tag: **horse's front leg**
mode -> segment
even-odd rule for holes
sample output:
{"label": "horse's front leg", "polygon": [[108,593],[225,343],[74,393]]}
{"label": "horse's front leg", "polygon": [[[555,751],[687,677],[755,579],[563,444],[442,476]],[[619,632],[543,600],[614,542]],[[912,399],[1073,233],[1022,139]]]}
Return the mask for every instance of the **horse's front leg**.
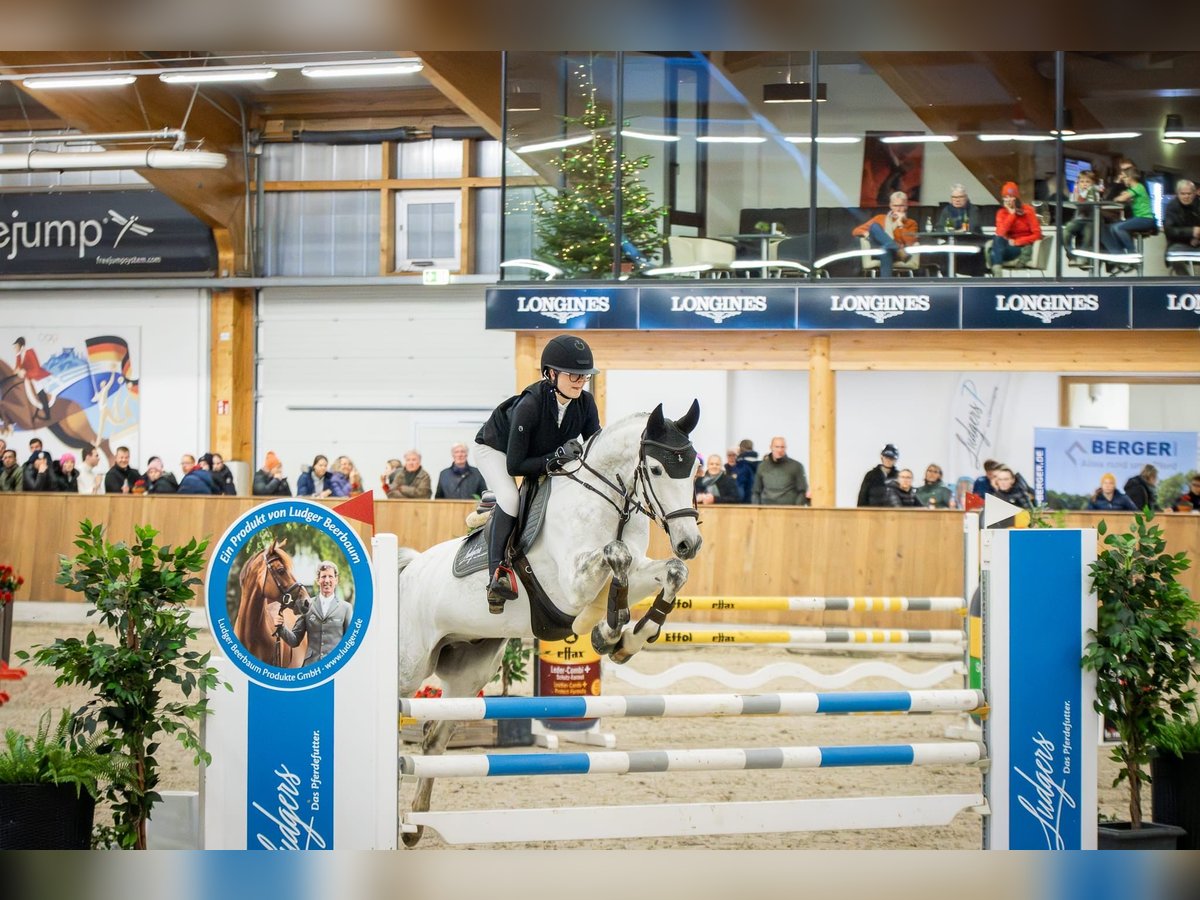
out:
{"label": "horse's front leg", "polygon": [[654,602],[651,607],[634,626],[625,628],[608,654],[614,662],[624,663],[647,644],[657,639],[663,624],[689,574],[687,567],[679,558],[672,557],[665,560],[644,560],[631,574],[630,587],[638,598],[658,589]]}
{"label": "horse's front leg", "polygon": [[596,625],[614,642],[619,638],[621,629],[628,621],[628,606],[618,612],[615,628],[604,619],[608,606],[608,593],[601,590],[610,575],[619,595],[626,596],[633,559],[632,553],[623,541],[615,540],[598,549],[583,555],[567,582],[574,595],[593,598],[586,604],[573,621],[572,629],[576,635],[591,633]]}

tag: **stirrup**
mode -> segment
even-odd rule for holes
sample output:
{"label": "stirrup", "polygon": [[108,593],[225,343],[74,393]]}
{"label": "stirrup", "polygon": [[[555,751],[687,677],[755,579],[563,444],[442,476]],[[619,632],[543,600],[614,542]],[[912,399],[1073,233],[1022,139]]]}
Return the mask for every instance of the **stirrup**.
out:
{"label": "stirrup", "polygon": [[508,566],[502,564],[497,567],[487,588],[487,597],[490,614],[503,614],[505,603],[517,598],[516,576],[514,571]]}

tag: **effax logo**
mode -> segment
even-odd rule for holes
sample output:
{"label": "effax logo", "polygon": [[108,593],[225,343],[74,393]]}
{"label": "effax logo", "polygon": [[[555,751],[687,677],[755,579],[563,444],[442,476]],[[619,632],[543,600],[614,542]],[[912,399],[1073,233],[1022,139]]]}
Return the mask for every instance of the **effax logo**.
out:
{"label": "effax logo", "polygon": [[522,313],[530,313],[539,314],[563,324],[589,313],[603,313],[609,311],[611,305],[609,296],[545,295],[519,296],[517,300],[517,312]]}
{"label": "effax logo", "polygon": [[931,307],[929,295],[919,294],[879,295],[831,295],[831,312],[849,311],[873,320],[878,324],[909,311],[929,311]]}
{"label": "effax logo", "polygon": [[1094,311],[1099,309],[1099,296],[1094,294],[996,294],[996,310],[1018,312],[1038,319],[1047,324],[1054,320],[1078,311]]}
{"label": "effax logo", "polygon": [[717,324],[746,312],[761,312],[767,310],[767,298],[763,295],[672,295],[670,312],[690,312],[713,321]]}
{"label": "effax logo", "polygon": [[9,260],[15,259],[23,249],[75,248],[80,259],[84,258],[88,250],[99,246],[104,236],[104,226],[111,222],[121,227],[111,243],[114,249],[129,232],[142,237],[153,233],[154,227],[140,224],[138,215],[127,216],[110,209],[107,217],[102,219],[64,220],[20,220],[20,211],[15,209],[11,212],[12,222],[0,222],[0,252]]}

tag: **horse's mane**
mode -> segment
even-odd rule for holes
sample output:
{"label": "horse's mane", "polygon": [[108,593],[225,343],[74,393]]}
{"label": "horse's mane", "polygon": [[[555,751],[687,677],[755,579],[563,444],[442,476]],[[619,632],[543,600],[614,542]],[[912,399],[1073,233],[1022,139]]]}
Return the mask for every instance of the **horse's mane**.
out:
{"label": "horse's mane", "polygon": [[633,453],[650,414],[646,412],[640,412],[627,415],[610,424],[597,433],[588,452],[588,459],[596,464],[610,462],[616,456]]}

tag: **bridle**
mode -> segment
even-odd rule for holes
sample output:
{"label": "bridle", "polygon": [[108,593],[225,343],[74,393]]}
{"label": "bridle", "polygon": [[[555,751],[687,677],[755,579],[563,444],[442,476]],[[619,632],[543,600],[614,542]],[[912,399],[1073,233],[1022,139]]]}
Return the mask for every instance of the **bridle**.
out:
{"label": "bridle", "polygon": [[[263,592],[265,596],[265,578],[269,574],[280,596],[280,603],[282,608],[295,608],[293,594],[297,594],[297,599],[309,597],[307,591],[295,578],[294,574],[290,573],[285,563],[273,549],[268,549],[264,554]],[[288,584],[289,576],[292,580]]]}
{"label": "bridle", "polygon": [[[559,469],[549,473],[549,477],[566,477],[601,497],[616,511],[618,518],[617,540],[621,539],[625,526],[636,510],[657,523],[669,534],[669,522],[675,518],[690,517],[698,520],[699,514],[695,504],[668,512],[656,492],[648,468],[648,457],[660,462],[673,478],[684,476],[674,474],[679,470],[689,475],[697,453],[690,441],[678,447],[648,438],[644,429],[639,440],[638,463],[631,483],[627,486],[619,473],[614,476],[616,483],[587,462],[587,458],[600,431],[588,439],[580,456],[576,461],[579,465],[570,471]],[[587,471],[616,495],[617,500],[578,477],[577,472],[581,469]]]}

